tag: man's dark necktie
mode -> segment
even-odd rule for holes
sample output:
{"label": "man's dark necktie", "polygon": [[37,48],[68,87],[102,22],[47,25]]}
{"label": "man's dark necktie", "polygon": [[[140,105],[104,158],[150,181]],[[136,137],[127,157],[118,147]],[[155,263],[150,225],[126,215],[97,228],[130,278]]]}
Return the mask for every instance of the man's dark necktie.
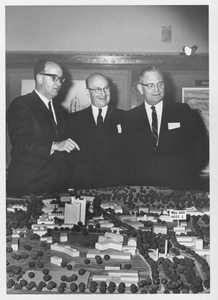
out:
{"label": "man's dark necktie", "polygon": [[103,109],[99,108],[99,112],[97,118],[97,124],[98,136],[100,137],[102,132],[103,124],[103,118],[101,112],[102,114],[102,110]]}
{"label": "man's dark necktie", "polygon": [[155,106],[151,106],[152,112],[152,132],[155,139],[155,145],[157,145],[158,139],[158,124],[157,115],[156,111]]}
{"label": "man's dark necktie", "polygon": [[48,104],[50,116],[51,116],[54,122],[55,122],[55,121],[52,109],[51,105],[51,101],[53,100],[50,100]]}

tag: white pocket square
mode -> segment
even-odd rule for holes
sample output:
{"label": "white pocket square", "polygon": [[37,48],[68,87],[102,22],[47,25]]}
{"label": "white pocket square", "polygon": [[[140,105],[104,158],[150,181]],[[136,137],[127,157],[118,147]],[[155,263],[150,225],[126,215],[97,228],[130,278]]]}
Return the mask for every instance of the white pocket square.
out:
{"label": "white pocket square", "polygon": [[171,122],[173,123],[168,123],[168,130],[177,129],[175,128],[180,128],[180,122]]}
{"label": "white pocket square", "polygon": [[122,128],[120,123],[119,125],[118,123],[117,128],[118,133],[122,133]]}

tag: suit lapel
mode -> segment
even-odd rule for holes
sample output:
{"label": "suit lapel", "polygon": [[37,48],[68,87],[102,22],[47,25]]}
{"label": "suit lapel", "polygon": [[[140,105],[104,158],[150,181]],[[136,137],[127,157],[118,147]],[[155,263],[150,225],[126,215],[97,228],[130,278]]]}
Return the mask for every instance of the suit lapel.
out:
{"label": "suit lapel", "polygon": [[139,106],[138,122],[142,123],[139,125],[143,127],[141,128],[144,128],[145,133],[153,136],[152,134],[150,125],[147,114],[144,103],[143,104]]}
{"label": "suit lapel", "polygon": [[163,101],[163,107],[161,123],[160,131],[159,136],[159,145],[165,141],[165,138],[168,131],[168,123],[169,119],[172,114],[171,106],[167,102]]}
{"label": "suit lapel", "polygon": [[[36,111],[38,111],[39,119],[41,114],[46,115],[46,120],[47,120],[49,125],[53,128],[54,133],[57,135],[58,131],[57,130],[57,126],[53,119],[52,119],[48,110],[48,109],[44,103],[40,98],[34,90],[33,93],[33,98]],[[59,118],[59,113],[56,113],[57,111],[57,109],[55,109],[56,117],[57,118]],[[55,107],[55,105],[53,106]]]}

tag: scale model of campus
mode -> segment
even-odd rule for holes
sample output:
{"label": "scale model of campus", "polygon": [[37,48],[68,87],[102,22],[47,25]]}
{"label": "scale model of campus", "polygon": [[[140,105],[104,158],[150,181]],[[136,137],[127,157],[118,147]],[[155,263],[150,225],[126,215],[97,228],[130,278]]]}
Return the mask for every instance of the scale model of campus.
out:
{"label": "scale model of campus", "polygon": [[[208,267],[210,263],[210,249],[204,246],[204,239],[189,234],[191,230],[187,223],[187,218],[200,218],[210,213],[208,208],[183,207],[171,208],[156,207],[141,205],[132,205],[132,200],[142,192],[142,187],[135,187],[132,192],[131,204],[127,203],[130,208],[127,213],[122,201],[114,201],[113,197],[106,191],[102,202],[95,190],[84,191],[79,196],[61,195],[58,202],[56,198],[43,199],[42,213],[37,220],[37,223],[32,225],[33,234],[40,236],[40,241],[50,245],[50,263],[63,270],[63,263],[67,256],[75,267],[75,260],[79,266],[78,260],[82,258],[86,264],[82,268],[89,270],[89,263],[94,261],[98,266],[97,271],[90,269],[89,277],[86,282],[86,289],[90,282],[106,282],[107,286],[112,281],[117,287],[122,283],[133,292],[133,285],[138,290],[145,290],[139,285],[146,277],[150,277],[152,287],[149,291],[157,285],[156,292],[167,290],[163,273],[158,280],[153,269],[153,263],[160,264],[165,261],[175,263],[175,257],[182,262],[191,258],[194,254],[195,267],[202,282],[203,292],[209,292],[208,279],[208,273],[204,269],[199,261],[205,260]],[[93,246],[84,252],[84,247],[73,242],[70,236],[71,229],[76,231],[83,236],[83,241],[85,248],[88,240],[89,232],[94,232],[97,237]],[[137,256],[148,266],[149,271],[145,274],[135,268],[133,262]],[[153,236],[161,241],[161,246],[146,248],[146,236]],[[13,230],[12,241],[13,252],[19,250],[19,230]],[[59,232],[59,238],[55,240],[50,232]],[[23,229],[24,237],[27,233]],[[28,275],[25,275],[26,280]]]}

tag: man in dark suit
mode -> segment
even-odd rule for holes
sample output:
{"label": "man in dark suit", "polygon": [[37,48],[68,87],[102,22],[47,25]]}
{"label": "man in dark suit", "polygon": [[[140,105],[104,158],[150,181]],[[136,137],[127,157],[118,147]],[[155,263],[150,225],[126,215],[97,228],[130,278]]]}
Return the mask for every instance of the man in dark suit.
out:
{"label": "man in dark suit", "polygon": [[12,147],[10,165],[8,170],[7,183],[6,187],[8,195],[22,196],[31,193],[53,192],[67,188],[69,178],[67,158],[68,153],[74,149],[79,147],[75,142],[70,139],[64,139],[64,134],[66,119],[66,114],[63,108],[52,99],[58,94],[62,84],[64,82],[63,71],[59,64],[53,61],[47,60],[40,60],[34,67],[35,90],[31,93],[15,98],[10,105],[6,117],[8,127],[8,131]]}
{"label": "man in dark suit", "polygon": [[126,173],[125,169],[123,133],[122,131],[124,111],[114,108],[111,102],[111,94],[109,82],[107,78],[101,74],[97,73],[94,73],[87,78],[86,83],[87,94],[91,101],[91,105],[86,109],[73,113],[69,119],[67,130],[67,136],[76,141],[80,147],[80,151],[75,151],[71,154],[72,158],[74,176],[72,180],[72,187],[77,188],[92,188],[122,185],[126,183],[125,178]]}
{"label": "man in dark suit", "polygon": [[164,100],[164,89],[165,87],[164,78],[160,70],[153,65],[142,70],[137,88],[144,98],[144,103],[137,107],[127,112],[128,126],[129,155],[130,167],[129,171],[130,175],[130,185],[145,185],[164,186],[174,188],[198,188],[199,172],[205,167],[208,162],[209,156],[209,142],[205,127],[200,116],[186,104],[178,103],[168,103]]}

